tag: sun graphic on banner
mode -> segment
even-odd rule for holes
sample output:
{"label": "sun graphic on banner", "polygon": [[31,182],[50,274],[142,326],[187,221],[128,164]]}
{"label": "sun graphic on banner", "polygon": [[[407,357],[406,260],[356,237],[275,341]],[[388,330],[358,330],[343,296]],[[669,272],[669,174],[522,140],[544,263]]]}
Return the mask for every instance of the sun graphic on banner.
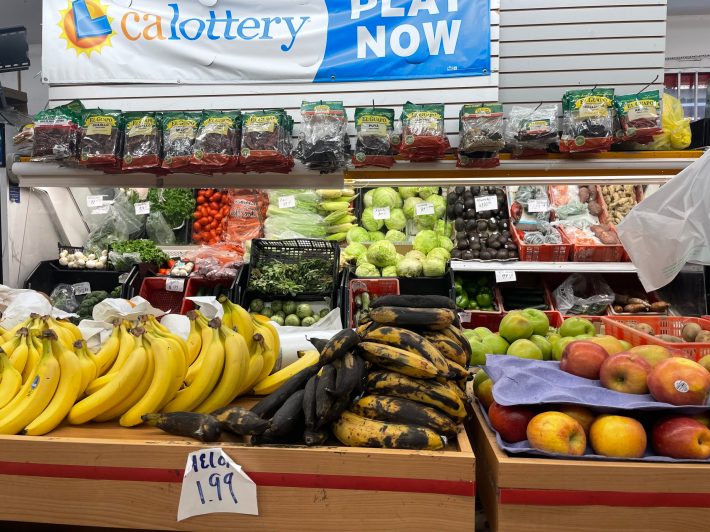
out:
{"label": "sun graphic on banner", "polygon": [[67,0],[67,8],[59,12],[61,16],[58,26],[62,29],[60,37],[66,41],[68,49],[74,49],[77,55],[85,54],[89,57],[92,52],[100,52],[103,47],[110,46],[113,33],[111,26],[113,19],[107,15],[108,6],[101,3],[101,0]]}

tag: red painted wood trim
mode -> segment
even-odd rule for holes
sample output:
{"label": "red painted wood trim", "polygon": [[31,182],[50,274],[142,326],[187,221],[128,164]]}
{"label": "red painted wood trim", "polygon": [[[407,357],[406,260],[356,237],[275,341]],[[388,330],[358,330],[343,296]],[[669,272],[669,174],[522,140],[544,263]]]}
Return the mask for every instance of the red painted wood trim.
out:
{"label": "red painted wood trim", "polygon": [[[425,493],[473,497],[475,493],[475,482],[428,479],[418,479],[383,477],[260,472],[246,472],[258,486],[301,488],[344,489],[371,491],[385,491],[415,493]],[[64,478],[95,480],[158,482],[182,483],[183,470],[171,469],[73,465],[8,462],[1,461],[0,466],[0,475]]]}
{"label": "red painted wood trim", "polygon": [[508,505],[570,506],[585,506],[592,505],[618,507],[674,507],[683,508],[710,507],[710,493],[659,493],[599,491],[578,491],[572,490],[526,489],[499,488],[499,504]]}

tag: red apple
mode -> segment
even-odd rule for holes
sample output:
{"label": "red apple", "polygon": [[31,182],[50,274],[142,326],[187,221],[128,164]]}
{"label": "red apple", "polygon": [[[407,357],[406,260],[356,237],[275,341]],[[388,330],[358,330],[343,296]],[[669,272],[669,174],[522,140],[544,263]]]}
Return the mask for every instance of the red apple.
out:
{"label": "red apple", "polygon": [[695,419],[688,417],[673,417],[658,422],[654,427],[652,433],[652,445],[658,455],[679,459],[710,459],[710,429]]}
{"label": "red apple", "polygon": [[548,411],[537,415],[529,422],[526,433],[528,441],[533,448],[553,453],[581,456],[585,453],[587,440],[585,433],[581,425],[573,418],[560,412]]}
{"label": "red apple", "polygon": [[492,426],[499,434],[504,441],[512,443],[525,440],[527,426],[530,420],[536,415],[534,411],[528,408],[521,406],[504,406],[500,405],[494,401],[489,408],[488,415]]}
{"label": "red apple", "polygon": [[636,394],[644,394],[648,393],[647,378],[652,369],[651,365],[644,359],[637,355],[625,352],[613,355],[607,358],[602,364],[600,370],[600,381],[602,386],[608,389],[623,393]]}
{"label": "red apple", "polygon": [[671,357],[670,351],[665,347],[657,345],[641,345],[630,348],[628,351],[645,359],[652,367],[662,361]]}
{"label": "red apple", "polygon": [[608,357],[608,352],[602,347],[592,342],[580,340],[569,343],[564,349],[560,364],[560,369],[574,375],[590,379],[598,379],[600,374],[600,369],[602,364]]}
{"label": "red apple", "polygon": [[655,400],[676,405],[705,405],[710,391],[710,372],[698,363],[688,359],[677,357],[672,357],[657,364],[650,373],[647,380],[650,392]]}

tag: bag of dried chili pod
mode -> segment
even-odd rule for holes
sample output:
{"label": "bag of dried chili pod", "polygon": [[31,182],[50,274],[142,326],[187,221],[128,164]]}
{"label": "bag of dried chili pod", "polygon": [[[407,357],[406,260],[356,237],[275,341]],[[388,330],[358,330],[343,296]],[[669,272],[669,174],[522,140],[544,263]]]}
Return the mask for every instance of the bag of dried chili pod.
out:
{"label": "bag of dried chili pod", "polygon": [[293,168],[293,158],[291,152],[291,143],[292,121],[283,109],[270,109],[242,113],[242,132],[240,156],[240,164],[245,171],[287,173]]}
{"label": "bag of dried chili pod", "polygon": [[151,112],[127,112],[123,114],[124,132],[124,145],[122,163],[122,170],[139,170],[157,168],[161,165],[160,151],[161,143],[159,114]]}
{"label": "bag of dried chili pod", "polygon": [[192,150],[201,116],[200,112],[167,112],[162,115],[163,158],[162,167],[170,170],[183,169],[189,165],[192,157]]}
{"label": "bag of dried chili pod", "polygon": [[216,111],[204,110],[202,115],[193,146],[190,166],[198,170],[210,172],[224,170],[235,167],[238,160],[238,130],[237,125],[240,121],[241,113],[237,111]]}
{"label": "bag of dried chili pod", "polygon": [[322,173],[331,173],[345,167],[346,161],[346,153],[350,154],[350,142],[347,133],[347,114],[341,101],[329,101],[309,102],[303,101],[301,107],[302,123],[296,155],[309,169],[318,170]]}
{"label": "bag of dried chili pod", "polygon": [[46,109],[36,114],[34,118],[34,134],[31,161],[39,161],[65,160],[76,157],[78,129],[81,118],[81,113],[84,109],[82,103],[76,100],[64,105],[50,109]]}
{"label": "bag of dried chili pod", "polygon": [[541,155],[550,152],[557,152],[559,139],[558,116],[558,104],[540,104],[535,106],[514,105],[509,113],[505,131],[505,140],[514,157],[519,158]]}
{"label": "bag of dried chili pod", "polygon": [[652,141],[653,137],[662,133],[661,114],[661,102],[660,93],[656,90],[629,95],[615,96],[614,103],[623,134],[622,141],[630,140],[642,144],[647,144]]}
{"label": "bag of dried chili pod", "polygon": [[464,105],[459,114],[459,145],[457,153],[457,167],[465,167],[491,168],[501,164],[497,153],[505,147],[503,109],[501,103],[491,103],[478,105]]}
{"label": "bag of dried chili pod", "polygon": [[394,109],[369,107],[365,108],[358,107],[355,111],[356,144],[352,162],[355,167],[374,166],[388,168],[392,167],[395,161],[392,143],[394,128]]}
{"label": "bag of dried chili pod", "polygon": [[87,109],[82,114],[81,126],[79,132],[79,160],[82,165],[94,167],[114,167],[118,165],[120,158],[121,139],[122,135],[121,111],[115,110]]}
{"label": "bag of dried chili pod", "polygon": [[608,88],[587,89],[568,91],[564,94],[562,102],[563,108],[563,131],[560,146],[560,152],[603,152],[609,150],[614,140],[614,129],[612,112],[614,95],[614,89]]}
{"label": "bag of dried chili pod", "polygon": [[404,105],[401,117],[402,125],[402,131],[400,149],[400,154],[412,161],[433,161],[441,158],[450,146],[444,127],[444,104],[437,104],[419,105],[408,102]]}

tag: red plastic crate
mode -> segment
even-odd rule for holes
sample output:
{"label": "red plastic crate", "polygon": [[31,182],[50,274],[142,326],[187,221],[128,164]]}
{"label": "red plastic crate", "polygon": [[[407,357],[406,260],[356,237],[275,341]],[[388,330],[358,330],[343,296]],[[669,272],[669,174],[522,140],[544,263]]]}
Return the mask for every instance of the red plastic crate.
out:
{"label": "red plastic crate", "polygon": [[166,312],[178,313],[182,305],[184,294],[184,290],[179,292],[175,291],[166,291],[166,285],[167,277],[146,277],[143,281],[140,289],[139,296],[147,300],[152,306],[160,309]]}
{"label": "red plastic crate", "polygon": [[180,310],[180,314],[184,315],[188,312],[195,309],[196,305],[191,301],[186,298],[193,297],[198,293],[201,288],[206,287],[212,290],[218,286],[222,286],[229,290],[234,283],[234,279],[207,279],[199,277],[189,277],[187,281]]}
{"label": "red plastic crate", "polygon": [[361,279],[354,279],[350,281],[348,289],[349,291],[349,313],[348,320],[350,328],[358,326],[354,322],[354,317],[357,311],[355,300],[357,296],[367,291],[372,298],[387,295],[400,295],[400,289],[399,280],[396,278],[375,278],[369,279],[363,278]]}
{"label": "red plastic crate", "polygon": [[[570,260],[574,262],[623,262],[625,258],[625,251],[622,244],[614,245],[582,245],[572,244],[572,248]],[[611,230],[616,231],[613,225]],[[628,256],[626,258],[628,261]]]}
{"label": "red plastic crate", "polygon": [[511,232],[513,239],[519,251],[519,258],[521,261],[544,262],[567,262],[569,258],[573,246],[568,239],[562,230],[555,228],[560,234],[562,238],[562,244],[550,244],[532,245],[523,243],[521,236],[522,232],[517,229]]}
{"label": "red plastic crate", "polygon": [[676,336],[680,336],[683,326],[687,323],[695,323],[699,325],[705,330],[710,330],[710,321],[702,318],[669,316],[625,316],[617,315],[602,318],[606,333],[627,341],[634,345],[659,345],[669,349],[683,351],[697,361],[704,356],[710,355],[710,343],[666,342],[655,337],[632,328],[630,324],[644,323],[650,325],[653,329],[655,334],[668,334]]}

